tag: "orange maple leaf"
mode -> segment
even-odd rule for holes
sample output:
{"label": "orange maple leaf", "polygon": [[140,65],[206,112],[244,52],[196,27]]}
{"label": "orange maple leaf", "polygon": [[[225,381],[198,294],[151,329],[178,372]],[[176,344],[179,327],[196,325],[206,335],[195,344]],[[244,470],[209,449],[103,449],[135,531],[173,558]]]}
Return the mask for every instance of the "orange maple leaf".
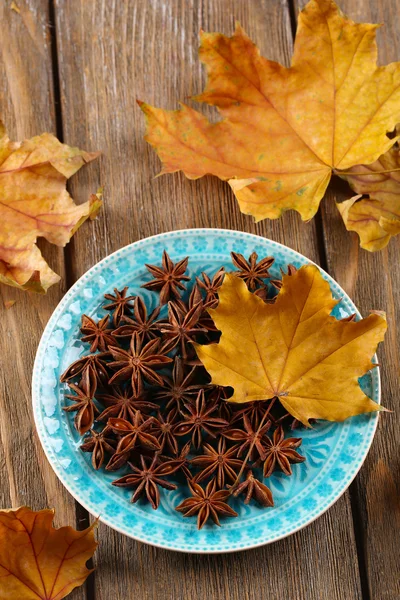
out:
{"label": "orange maple leaf", "polygon": [[44,292],[61,278],[49,267],[35,243],[38,237],[44,237],[50,242],[59,246],[64,246],[79,227],[88,217],[94,218],[102,204],[99,195],[93,195],[89,201],[79,206],[75,205],[65,188],[66,180],[87,163],[97,157],[99,153],[89,153],[60,143],[53,135],[46,133],[20,143],[10,141],[2,123],[0,125],[0,282],[26,290]]}
{"label": "orange maple leaf", "polygon": [[346,179],[358,195],[343,202],[336,204],[348,230],[358,232],[361,247],[370,251],[380,250],[387,245],[391,237],[400,233],[400,151],[397,144],[370,165],[357,165],[350,169]]}
{"label": "orange maple leaf", "polygon": [[228,401],[239,403],[278,398],[286,410],[306,426],[310,418],[342,421],[350,416],[383,409],[379,405],[366,396],[359,386],[359,378],[374,366],[370,360],[386,330],[386,321],[383,313],[371,315],[360,321],[336,320],[330,313],[338,301],[333,298],[329,286],[315,265],[301,267],[294,275],[283,275],[283,284],[274,304],[268,304],[247,289],[246,283],[233,274],[227,274],[219,291],[219,306],[208,311],[222,335],[218,344],[203,345],[195,344],[197,355],[211,376],[213,385],[232,386],[234,393]]}
{"label": "orange maple leaf", "polygon": [[300,13],[292,63],[289,68],[261,57],[258,49],[238,24],[231,38],[218,33],[201,33],[200,58],[207,68],[208,80],[205,91],[193,99],[218,107],[224,120],[212,124],[205,116],[185,105],[178,111],[165,111],[140,102],[147,121],[146,140],[155,148],[163,163],[162,174],[181,170],[190,178],[195,179],[210,173],[228,181],[238,200],[242,212],[253,215],[255,219],[276,218],[289,208],[299,212],[303,220],[308,220],[315,214],[333,172],[346,171],[354,165],[372,163],[388,150],[395,142],[386,135],[400,120],[400,62],[377,68],[376,25],[355,23],[342,14],[333,0],[311,0]]}
{"label": "orange maple leaf", "polygon": [[91,572],[84,564],[92,557],[97,545],[93,535],[96,522],[83,531],[77,531],[71,527],[53,528],[52,523],[55,511],[47,509],[36,512],[27,507],[22,507],[16,510],[0,510],[0,600],[60,600],[69,594],[75,587],[80,586]]}

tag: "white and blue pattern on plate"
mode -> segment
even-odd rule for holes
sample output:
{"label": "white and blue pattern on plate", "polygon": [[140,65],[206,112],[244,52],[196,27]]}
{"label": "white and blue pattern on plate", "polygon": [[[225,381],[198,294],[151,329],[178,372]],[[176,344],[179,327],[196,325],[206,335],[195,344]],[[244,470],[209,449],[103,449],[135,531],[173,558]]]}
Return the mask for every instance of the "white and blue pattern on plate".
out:
{"label": "white and blue pattern on plate", "polygon": [[[293,533],[308,524],[330,507],[346,489],[363,463],[373,438],[377,422],[377,415],[360,416],[341,423],[320,422],[313,429],[302,431],[303,441],[300,452],[307,457],[304,463],[293,466],[293,477],[287,477],[276,472],[268,481],[274,496],[275,506],[264,510],[255,504],[245,505],[235,499],[233,506],[240,513],[237,519],[224,519],[222,528],[207,524],[200,532],[196,527],[196,519],[186,519],[173,509],[183,498],[182,492],[161,490],[162,500],[157,511],[140,501],[133,506],[130,502],[131,491],[110,486],[116,475],[102,470],[95,472],[90,463],[91,455],[79,450],[80,439],[73,426],[73,421],[61,408],[64,403],[63,388],[59,383],[59,375],[87,349],[78,339],[81,313],[96,317],[102,315],[103,294],[129,284],[129,294],[141,293],[150,309],[158,303],[158,294],[141,289],[140,285],[151,278],[144,265],[160,263],[162,252],[165,248],[174,261],[190,255],[189,274],[193,276],[204,270],[212,275],[222,263],[231,270],[230,251],[240,252],[247,256],[254,250],[261,256],[274,255],[275,262],[271,270],[273,278],[280,278],[280,268],[292,263],[297,267],[312,262],[287,247],[261,237],[236,231],[208,229],[169,232],[139,241],[110,255],[83,275],[58,305],[45,330],[37,353],[33,376],[33,402],[36,424],[42,445],[55,472],[72,495],[90,512],[112,528],[141,541],[161,547],[186,552],[208,553],[241,550],[272,542]],[[341,318],[358,311],[346,294],[328,274],[322,272],[336,298],[341,299],[334,312],[336,317]],[[376,402],[381,398],[378,368],[361,379],[362,387]]]}

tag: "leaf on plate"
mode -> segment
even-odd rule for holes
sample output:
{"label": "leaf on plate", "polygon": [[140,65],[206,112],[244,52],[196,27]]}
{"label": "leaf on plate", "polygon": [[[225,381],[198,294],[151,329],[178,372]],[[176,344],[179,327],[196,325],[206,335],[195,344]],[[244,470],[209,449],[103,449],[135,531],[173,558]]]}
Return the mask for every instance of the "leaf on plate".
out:
{"label": "leaf on plate", "polygon": [[386,136],[400,120],[400,62],[377,68],[376,25],[355,23],[343,15],[333,0],[311,0],[300,13],[292,63],[289,68],[261,57],[258,49],[238,24],[232,38],[216,33],[201,33],[200,59],[207,66],[208,80],[205,91],[193,99],[218,107],[223,120],[213,124],[200,113],[183,104],[181,110],[167,111],[139,102],[147,120],[146,140],[155,148],[163,163],[162,174],[181,170],[192,180],[211,173],[230,183],[243,213],[254,215],[255,219],[276,218],[289,208],[298,211],[304,221],[315,215],[333,171],[347,170],[355,165],[373,163],[397,141]]}
{"label": "leaf on plate", "polygon": [[[376,161],[369,165],[358,165],[348,170],[350,174],[345,177],[353,189],[358,195],[346,201],[336,204],[348,230],[357,232],[360,237],[360,246],[367,250],[374,251],[384,248],[388,243],[391,237],[400,233],[400,170],[395,170],[400,168],[400,151],[397,143]],[[361,196],[369,196],[365,198]]]}
{"label": "leaf on plate", "polygon": [[83,531],[77,531],[71,527],[53,528],[52,523],[55,511],[48,509],[35,512],[26,506],[15,510],[0,510],[0,600],[60,600],[66,596],[76,587],[82,585],[91,571],[86,568],[85,564],[92,557],[97,545],[94,536],[94,529],[96,522]]}
{"label": "leaf on plate", "polygon": [[234,387],[234,393],[230,401],[240,403],[277,397],[288,412],[306,426],[310,418],[341,421],[353,415],[380,410],[380,406],[367,397],[360,388],[358,379],[374,366],[371,359],[379,342],[383,340],[386,325],[385,314],[372,314],[359,322],[339,321],[329,314],[338,301],[333,298],[329,285],[324,279],[315,265],[304,266],[291,276],[283,275],[283,285],[274,304],[268,304],[248,290],[246,284],[233,274],[227,274],[219,291],[219,306],[208,311],[222,334],[219,344],[195,345],[199,358],[211,376],[213,384]]}
{"label": "leaf on plate", "polygon": [[90,153],[62,144],[51,134],[45,133],[19,143],[10,141],[3,126],[0,122],[0,282],[23,289],[42,293],[59,280],[59,276],[53,272],[44,259],[36,243],[37,237],[45,237],[49,242],[64,247],[79,226],[89,217],[94,219],[101,205],[101,199],[94,194],[87,203],[77,206],[66,189],[66,180],[79,170],[82,166],[97,157],[99,153]]}

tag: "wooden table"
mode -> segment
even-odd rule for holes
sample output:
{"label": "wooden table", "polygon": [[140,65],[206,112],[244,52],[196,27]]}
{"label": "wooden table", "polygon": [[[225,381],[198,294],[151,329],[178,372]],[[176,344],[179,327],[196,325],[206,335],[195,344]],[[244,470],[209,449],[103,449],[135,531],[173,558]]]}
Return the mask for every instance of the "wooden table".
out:
{"label": "wooden table", "polygon": [[[49,0],[16,0],[21,13],[11,9],[11,0],[1,1],[0,114],[14,140],[49,131],[56,133],[61,140],[88,150],[103,150],[102,158],[81,171],[71,180],[70,191],[81,202],[101,184],[105,187],[105,207],[97,221],[82,227],[65,250],[39,244],[51,266],[62,276],[62,283],[53,287],[46,296],[35,296],[2,286],[0,306],[8,299],[18,300],[13,309],[1,311],[0,476],[1,506],[56,507],[56,523],[83,526],[91,519],[60,484],[43,454],[33,423],[30,392],[32,365],[43,327],[64,293],[86,270],[109,253],[140,238],[174,229],[211,226],[254,232],[286,244],[323,266],[344,287],[365,315],[371,308],[386,310],[390,329],[379,357],[382,368],[384,405],[397,412],[382,417],[371,451],[356,480],[332,508],[309,527],[280,542],[256,550],[222,556],[192,556],[161,550],[132,541],[101,524],[98,530],[100,545],[94,560],[96,570],[85,585],[70,596],[74,600],[182,599],[395,600],[400,599],[399,565],[400,530],[399,473],[400,412],[398,408],[399,346],[396,323],[400,321],[400,278],[399,265],[400,237],[392,241],[386,250],[374,255],[359,249],[357,235],[346,232],[332,200],[344,197],[340,188],[331,187],[317,217],[306,225],[294,212],[277,221],[265,221],[257,225],[239,211],[229,186],[210,176],[193,183],[180,174],[154,179],[160,165],[154,151],[143,141],[144,121],[136,103],[137,97],[166,108],[177,108],[177,101],[201,90],[206,76],[197,58],[199,28],[230,34],[237,18],[267,57],[289,64],[297,11],[296,0]],[[342,8],[356,20],[386,23],[378,33],[381,62],[400,59],[399,6],[396,0],[341,0]]]}

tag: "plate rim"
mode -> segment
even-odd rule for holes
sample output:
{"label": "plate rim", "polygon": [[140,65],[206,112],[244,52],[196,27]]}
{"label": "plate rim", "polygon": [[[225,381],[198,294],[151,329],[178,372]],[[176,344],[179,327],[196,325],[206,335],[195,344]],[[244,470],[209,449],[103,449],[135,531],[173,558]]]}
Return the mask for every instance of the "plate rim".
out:
{"label": "plate rim", "polygon": [[[369,443],[355,471],[340,493],[336,496],[319,512],[304,523],[294,528],[291,532],[280,535],[271,540],[258,541],[243,547],[219,550],[215,549],[185,549],[151,541],[146,538],[135,535],[112,523],[104,516],[96,514],[80,496],[72,490],[58,465],[54,465],[51,459],[50,454],[42,440],[42,433],[39,424],[40,401],[36,392],[37,384],[40,379],[40,373],[38,366],[42,350],[45,345],[47,332],[74,294],[76,289],[85,278],[115,256],[146,241],[159,240],[172,234],[201,234],[213,232],[220,234],[230,234],[235,233],[257,239],[264,240],[279,248],[289,251],[303,260],[305,259],[311,264],[317,266],[321,273],[335,282],[339,289],[354,305],[358,316],[363,317],[350,297],[336,280],[318,264],[303,254],[286,245],[261,235],[234,229],[207,227],[203,228],[188,228],[171,230],[142,238],[126,245],[107,255],[83,273],[64,295],[58,303],[47,322],[42,334],[36,351],[32,374],[31,387],[33,416],[36,430],[42,449],[54,473],[72,497],[95,518],[117,532],[137,541],[165,550],[184,553],[205,555],[241,552],[257,548],[277,542],[298,532],[308,526],[325,513],[339,500],[348,489],[358,474],[367,457],[374,439],[380,416],[380,410],[375,414]],[[381,405],[381,381],[380,370],[375,353],[372,359],[377,365],[374,370],[376,378],[377,403]]]}

